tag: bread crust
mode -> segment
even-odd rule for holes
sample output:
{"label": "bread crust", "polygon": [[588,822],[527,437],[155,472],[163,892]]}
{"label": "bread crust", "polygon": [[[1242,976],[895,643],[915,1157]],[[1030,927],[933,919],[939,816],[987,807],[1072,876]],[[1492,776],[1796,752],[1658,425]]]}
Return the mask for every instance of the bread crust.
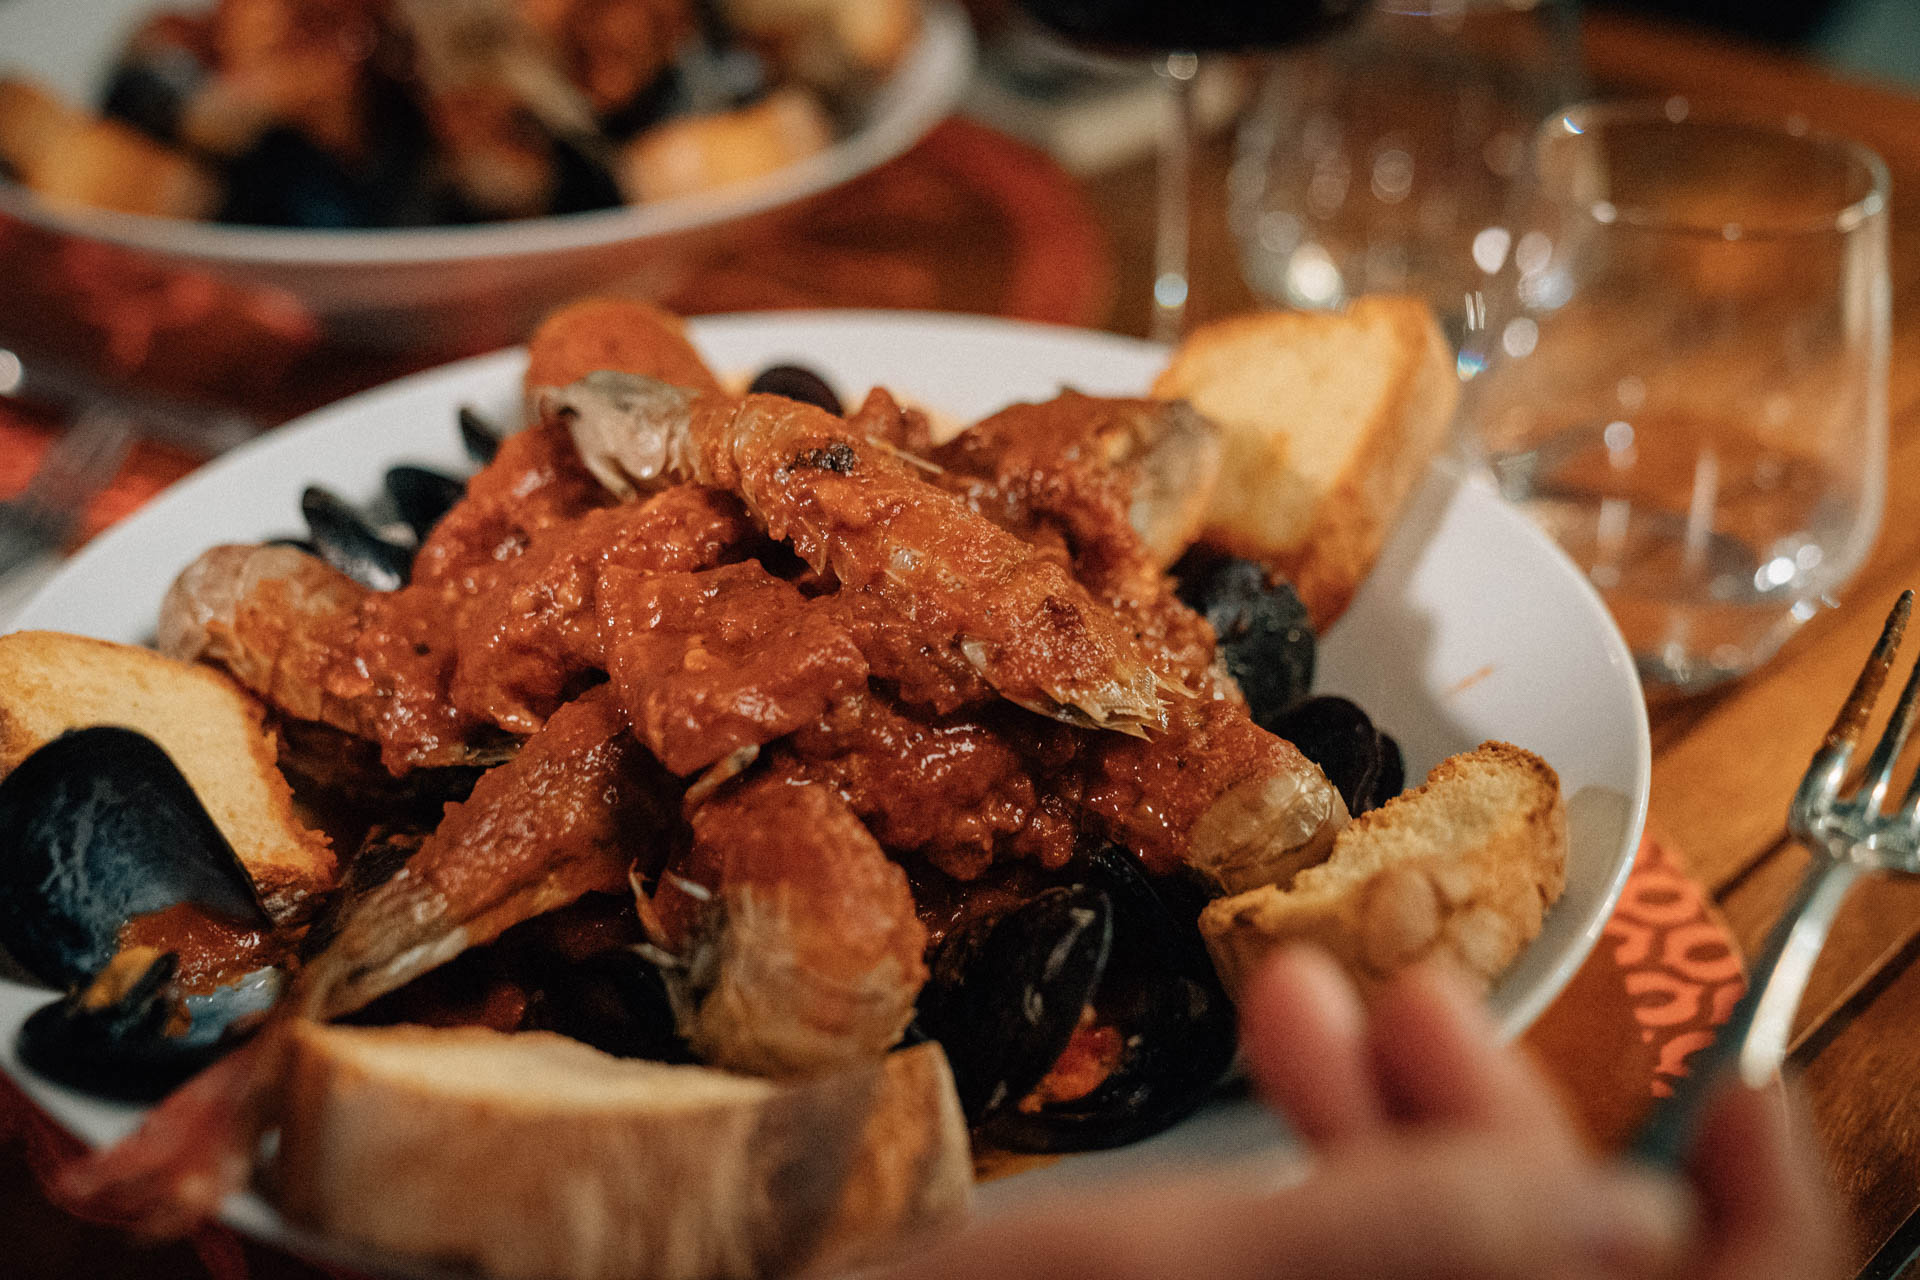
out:
{"label": "bread crust", "polygon": [[[1408,297],[1369,295],[1341,313],[1267,312],[1234,316],[1199,327],[1181,343],[1152,387],[1155,397],[1185,399],[1222,428],[1226,455],[1224,473],[1239,479],[1218,486],[1203,538],[1229,552],[1262,561],[1291,582],[1320,630],[1339,617],[1370,570],[1404,502],[1444,442],[1459,396],[1450,350],[1426,302]],[[1307,458],[1342,452],[1331,478],[1315,478]],[[1359,353],[1366,363],[1345,364],[1335,356]],[[1316,378],[1287,379],[1310,366]]]}
{"label": "bread crust", "polygon": [[294,814],[292,793],[277,765],[277,738],[266,726],[262,706],[230,678],[210,668],[182,662],[144,648],[58,632],[26,631],[0,636],[0,778],[11,772],[29,753],[71,729],[112,724],[136,730],[157,742],[182,772],[251,877],[264,909],[277,923],[295,922],[311,912],[314,896],[334,885],[337,862],[327,837],[304,826]]}
{"label": "bread crust", "polygon": [[1504,742],[1490,742],[1436,765],[1426,783],[1361,816],[1337,837],[1327,861],[1296,875],[1288,885],[1269,885],[1211,902],[1199,917],[1202,935],[1229,992],[1238,992],[1270,950],[1290,941],[1310,941],[1327,949],[1364,986],[1372,986],[1417,961],[1450,966],[1481,986],[1492,982],[1539,932],[1547,909],[1564,890],[1567,844],[1565,811],[1556,774],[1540,757]]}
{"label": "bread crust", "polygon": [[808,1080],[776,1083],[695,1067],[613,1059],[578,1042],[541,1032],[508,1035],[477,1028],[307,1026],[297,1028],[273,1181],[277,1201],[291,1219],[333,1236],[422,1259],[471,1267],[489,1276],[562,1280],[692,1280],[789,1274],[869,1263],[914,1237],[957,1226],[971,1199],[971,1163],[965,1129],[944,1056],[932,1043]]}

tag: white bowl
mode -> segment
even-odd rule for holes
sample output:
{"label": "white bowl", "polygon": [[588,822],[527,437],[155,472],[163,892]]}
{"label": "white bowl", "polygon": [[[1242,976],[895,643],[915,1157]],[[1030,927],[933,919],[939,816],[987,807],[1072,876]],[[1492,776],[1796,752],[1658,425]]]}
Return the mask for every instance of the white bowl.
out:
{"label": "white bowl", "polygon": [[[950,112],[970,74],[974,46],[965,14],[946,0],[924,3],[920,35],[902,63],[873,94],[854,130],[831,147],[770,175],[697,195],[607,210],[462,227],[324,231],[249,227],[50,206],[20,185],[0,178],[0,240],[23,229],[53,238],[33,254],[52,269],[64,241],[120,251],[119,264],[150,288],[152,270],[213,278],[301,308],[325,342],[344,348],[419,351],[414,368],[446,353],[487,350],[521,340],[541,314],[580,292],[611,290],[658,297],[679,282],[700,252],[877,167],[907,149]],[[29,74],[75,102],[96,104],[124,39],[154,9],[204,7],[204,1],[168,4],[148,0],[6,0],[0,3],[0,74]]]}

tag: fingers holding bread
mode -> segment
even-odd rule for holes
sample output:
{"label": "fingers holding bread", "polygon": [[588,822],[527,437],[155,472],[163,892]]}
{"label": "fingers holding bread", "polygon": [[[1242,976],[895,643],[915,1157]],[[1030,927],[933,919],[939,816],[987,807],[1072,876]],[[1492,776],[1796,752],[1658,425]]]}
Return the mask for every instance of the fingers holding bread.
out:
{"label": "fingers holding bread", "polygon": [[1557,775],[1540,757],[1507,743],[1490,742],[1440,763],[1422,785],[1357,818],[1337,836],[1326,860],[1295,875],[1289,883],[1266,885],[1210,902],[1199,919],[1202,936],[1229,991],[1238,991],[1270,950],[1292,941],[1314,942],[1327,950],[1366,988],[1415,963],[1439,963],[1483,987],[1493,981],[1539,932],[1547,909],[1565,888],[1567,849],[1566,817]]}

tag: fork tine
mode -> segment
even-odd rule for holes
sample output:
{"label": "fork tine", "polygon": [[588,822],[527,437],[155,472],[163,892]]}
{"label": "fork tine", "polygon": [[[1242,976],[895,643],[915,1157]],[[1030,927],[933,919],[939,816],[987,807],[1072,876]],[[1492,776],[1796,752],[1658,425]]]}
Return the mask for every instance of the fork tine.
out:
{"label": "fork tine", "polygon": [[1915,720],[1916,702],[1920,700],[1920,658],[1917,658],[1889,720],[1865,768],[1862,786],[1861,812],[1871,815],[1878,813],[1888,790],[1896,761],[1905,745]]}
{"label": "fork tine", "polygon": [[1822,752],[1857,745],[1863,734],[1870,713],[1888,674],[1912,610],[1915,592],[1909,589],[1902,592],[1889,614],[1882,633],[1824,741]]}
{"label": "fork tine", "polygon": [[1832,725],[1802,779],[1790,806],[1790,825],[1811,824],[1817,812],[1827,807],[1841,788],[1854,749],[1862,739],[1872,709],[1885,682],[1912,611],[1915,593],[1910,589],[1902,592],[1889,614],[1881,634]]}

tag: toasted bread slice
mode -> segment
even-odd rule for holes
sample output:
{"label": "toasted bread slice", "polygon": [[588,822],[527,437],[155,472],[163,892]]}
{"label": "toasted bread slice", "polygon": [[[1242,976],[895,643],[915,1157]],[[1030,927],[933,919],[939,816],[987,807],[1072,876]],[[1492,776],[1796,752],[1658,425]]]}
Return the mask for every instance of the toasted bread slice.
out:
{"label": "toasted bread slice", "polygon": [[638,300],[616,297],[590,297],[567,304],[544,319],[529,341],[529,361],[524,383],[529,400],[541,386],[565,386],[595,371],[608,370],[647,376],[703,392],[719,391],[719,381],[687,338],[679,317]]}
{"label": "toasted bread slice", "polygon": [[181,770],[252,878],[268,915],[282,923],[306,915],[312,896],[334,885],[337,863],[327,838],[296,821],[287,784],[276,766],[276,739],[264,728],[262,707],[225,675],[141,648],[56,632],[26,631],[0,636],[0,777],[12,771],[29,753],[68,730],[95,725],[116,725],[136,730],[157,742]]}
{"label": "toasted bread slice", "polygon": [[1426,303],[1413,297],[1362,297],[1343,313],[1271,312],[1233,317],[1202,326],[1183,340],[1152,387],[1155,397],[1186,400],[1223,430],[1223,460],[1203,538],[1231,552],[1267,563],[1290,580],[1320,630],[1342,613],[1379,553],[1401,506],[1444,440],[1459,395],[1450,349]]}
{"label": "toasted bread slice", "polygon": [[922,1045],[858,1067],[795,1082],[773,1082],[705,1068],[616,1059],[555,1034],[404,1026],[370,1028],[306,1025],[298,1030],[273,1181],[282,1210],[307,1227],[383,1250],[474,1269],[484,1275],[562,1280],[703,1280],[793,1273],[871,1261],[914,1236],[953,1227],[965,1215],[971,1194],[971,1165],[965,1128],[944,1055],[936,1044]]}
{"label": "toasted bread slice", "polygon": [[1326,947],[1365,986],[1419,960],[1448,964],[1481,983],[1491,982],[1540,931],[1546,909],[1564,889],[1567,844],[1565,812],[1557,776],[1539,757],[1506,743],[1490,742],[1436,765],[1426,783],[1357,818],[1337,836],[1327,860],[1298,873],[1288,886],[1269,885],[1213,901],[1203,910],[1199,926],[1224,982],[1236,992],[1268,950],[1288,940],[1308,940]]}
{"label": "toasted bread slice", "polygon": [[757,103],[726,112],[669,120],[644,131],[622,150],[618,169],[624,193],[635,203],[668,200],[762,177],[825,149],[832,143],[832,127],[824,109],[811,93],[795,88],[778,89]]}

